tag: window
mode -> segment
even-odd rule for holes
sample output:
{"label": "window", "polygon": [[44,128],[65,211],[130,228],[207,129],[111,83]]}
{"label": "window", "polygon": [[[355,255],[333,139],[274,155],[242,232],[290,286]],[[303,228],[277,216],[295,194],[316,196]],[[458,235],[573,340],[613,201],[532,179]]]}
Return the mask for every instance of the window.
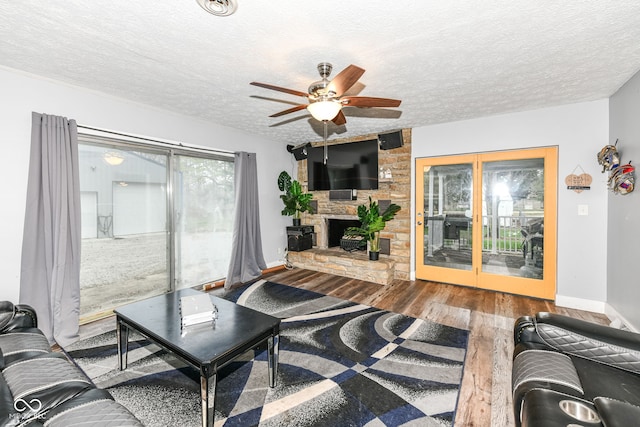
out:
{"label": "window", "polygon": [[226,275],[230,257],[233,220],[234,190],[234,170],[233,157],[201,150],[177,149],[92,136],[79,135],[79,160],[82,221],[82,253],[80,279],[82,319],[92,318],[123,304],[176,289],[195,286],[221,279]]}

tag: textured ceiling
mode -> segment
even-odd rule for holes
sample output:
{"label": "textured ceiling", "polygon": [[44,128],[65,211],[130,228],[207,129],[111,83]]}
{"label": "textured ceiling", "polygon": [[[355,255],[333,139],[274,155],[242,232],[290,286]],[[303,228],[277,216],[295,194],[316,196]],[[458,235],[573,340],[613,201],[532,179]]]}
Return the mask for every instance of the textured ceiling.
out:
{"label": "textured ceiling", "polygon": [[404,101],[397,109],[344,109],[347,125],[330,127],[330,138],[339,138],[609,97],[640,68],[640,4],[639,0],[558,1],[543,0],[433,1],[429,0],[383,1],[238,0],[238,12],[228,17],[217,17],[204,12],[194,0],[112,1],[60,0],[0,1],[0,66],[16,69],[262,135],[294,144],[321,139],[322,126],[305,111],[278,118],[267,117],[304,99],[248,85],[253,80],[303,91],[319,77],[315,66],[323,60],[334,64],[334,75],[351,63],[368,70],[348,93],[354,95],[396,98]]}

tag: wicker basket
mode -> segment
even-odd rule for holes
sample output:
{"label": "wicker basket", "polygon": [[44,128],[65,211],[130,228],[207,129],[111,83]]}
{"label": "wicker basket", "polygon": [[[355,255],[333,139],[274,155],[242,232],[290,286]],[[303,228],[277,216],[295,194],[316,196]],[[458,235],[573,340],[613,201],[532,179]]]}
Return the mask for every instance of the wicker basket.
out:
{"label": "wicker basket", "polygon": [[362,250],[366,250],[366,241],[364,241],[362,236],[345,236],[340,239],[340,247],[344,250],[351,252],[351,251]]}

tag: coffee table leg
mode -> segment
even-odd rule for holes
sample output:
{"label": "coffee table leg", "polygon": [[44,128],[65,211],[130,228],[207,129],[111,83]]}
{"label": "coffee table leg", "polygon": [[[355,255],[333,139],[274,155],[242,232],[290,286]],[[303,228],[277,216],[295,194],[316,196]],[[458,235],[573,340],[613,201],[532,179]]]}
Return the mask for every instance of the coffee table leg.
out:
{"label": "coffee table leg", "polygon": [[275,387],[276,383],[278,364],[279,340],[279,335],[275,335],[268,338],[268,359],[269,381],[269,385],[271,388]]}
{"label": "coffee table leg", "polygon": [[216,373],[211,374],[208,372],[201,372],[201,388],[202,410],[202,423],[203,427],[212,427],[214,423],[215,411],[215,398],[217,375]]}
{"label": "coffee table leg", "polygon": [[128,338],[129,331],[127,326],[122,322],[118,319],[116,333],[117,331],[117,350],[118,356],[119,370],[125,370],[127,367]]}

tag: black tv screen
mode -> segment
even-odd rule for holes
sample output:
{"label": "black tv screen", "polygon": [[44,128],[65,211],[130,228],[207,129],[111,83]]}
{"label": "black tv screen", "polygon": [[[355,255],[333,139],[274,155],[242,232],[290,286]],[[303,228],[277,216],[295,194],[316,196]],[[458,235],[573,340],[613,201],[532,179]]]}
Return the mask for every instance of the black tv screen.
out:
{"label": "black tv screen", "polygon": [[343,144],[329,145],[327,164],[324,164],[324,146],[310,147],[308,151],[307,165],[308,173],[308,190],[313,191],[323,190],[354,189],[369,190],[378,188],[378,140],[368,140],[364,141]]}

